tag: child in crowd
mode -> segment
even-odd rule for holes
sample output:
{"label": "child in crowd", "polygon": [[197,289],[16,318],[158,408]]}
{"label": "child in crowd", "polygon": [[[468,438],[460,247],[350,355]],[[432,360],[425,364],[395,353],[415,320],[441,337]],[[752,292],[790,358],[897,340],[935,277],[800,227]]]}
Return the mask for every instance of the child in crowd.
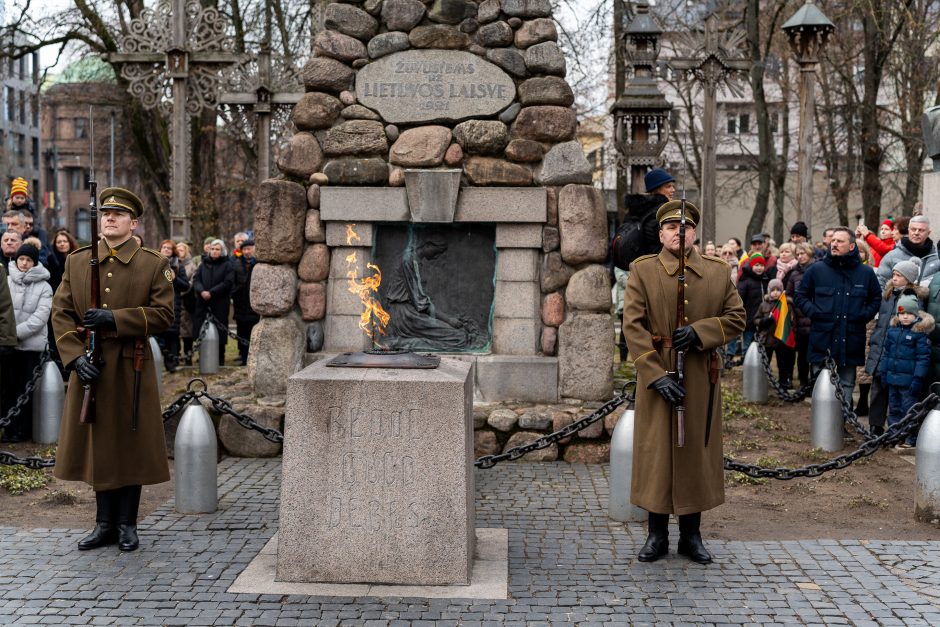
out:
{"label": "child in crowd", "polygon": [[776,354],[778,370],[782,377],[780,383],[786,388],[792,388],[792,379],[786,377],[792,377],[796,343],[795,330],[788,300],[784,291],[783,282],[779,279],[772,279],[768,284],[768,292],[760,306],[754,320],[754,324],[759,333],[759,340],[766,348],[769,355]]}
{"label": "child in crowd", "polygon": [[755,323],[757,312],[767,293],[767,286],[771,278],[766,272],[766,262],[764,256],[759,252],[754,252],[749,257],[748,261],[741,265],[742,271],[737,284],[737,289],[742,299],[746,313],[746,324],[743,336],[743,350],[745,355],[757,331]]}
{"label": "child in crowd", "polygon": [[[905,292],[898,299],[896,311],[886,335],[884,349],[878,371],[888,389],[888,423],[889,427],[901,421],[918,399],[930,370],[931,345],[928,337],[935,325],[933,317],[922,309],[921,303],[913,292]],[[916,437],[913,433],[897,448],[912,448],[916,442]]]}
{"label": "child in crowd", "polygon": [[895,264],[892,275],[885,288],[879,312],[869,338],[869,348],[864,371],[873,377],[869,386],[859,385],[860,397],[868,396],[868,402],[862,406],[868,408],[869,424],[873,434],[877,436],[883,434],[888,410],[888,392],[886,384],[879,372],[879,368],[884,350],[887,332],[897,307],[898,300],[905,291],[914,294],[922,303],[926,302],[929,290],[916,284],[923,261],[915,256]]}

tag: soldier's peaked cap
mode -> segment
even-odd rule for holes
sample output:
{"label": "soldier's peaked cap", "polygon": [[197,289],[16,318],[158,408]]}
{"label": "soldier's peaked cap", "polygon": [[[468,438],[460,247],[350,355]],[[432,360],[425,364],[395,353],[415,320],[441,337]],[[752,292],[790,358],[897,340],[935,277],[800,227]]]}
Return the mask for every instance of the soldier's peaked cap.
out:
{"label": "soldier's peaked cap", "polygon": [[128,190],[117,187],[110,187],[105,189],[100,193],[99,200],[99,208],[102,210],[108,209],[125,211],[131,213],[134,218],[139,218],[143,212],[143,204],[139,197]]}
{"label": "soldier's peaked cap", "polygon": [[[656,215],[657,221],[661,224],[680,220],[681,209],[683,201],[679,200],[672,200],[659,207]],[[695,227],[700,222],[701,216],[701,211],[691,202],[686,199],[685,204],[686,220],[688,225]]]}

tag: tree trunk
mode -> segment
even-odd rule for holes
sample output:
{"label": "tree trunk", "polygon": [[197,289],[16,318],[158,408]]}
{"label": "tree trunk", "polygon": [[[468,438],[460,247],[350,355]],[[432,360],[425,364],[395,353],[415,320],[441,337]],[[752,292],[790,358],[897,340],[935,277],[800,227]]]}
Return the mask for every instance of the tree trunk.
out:
{"label": "tree trunk", "polygon": [[[757,160],[758,185],[753,212],[748,225],[748,234],[762,231],[768,210],[771,184],[771,174],[774,148],[770,128],[767,102],[763,84],[764,78],[764,61],[760,47],[760,0],[748,0],[745,15],[748,53],[751,59],[750,83],[755,106],[759,150]],[[782,214],[775,214],[774,225],[774,237],[781,242],[782,226]]]}

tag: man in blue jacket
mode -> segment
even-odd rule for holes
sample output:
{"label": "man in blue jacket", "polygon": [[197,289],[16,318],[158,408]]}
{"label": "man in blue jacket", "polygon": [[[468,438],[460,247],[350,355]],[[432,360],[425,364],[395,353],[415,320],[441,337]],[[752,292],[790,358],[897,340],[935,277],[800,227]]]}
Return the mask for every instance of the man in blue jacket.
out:
{"label": "man in blue jacket", "polygon": [[837,227],[833,230],[829,251],[822,260],[809,266],[796,292],[796,306],[810,318],[812,323],[809,339],[808,359],[814,373],[821,369],[828,353],[833,357],[847,399],[851,399],[855,384],[856,367],[865,364],[866,324],[877,314],[880,304],[881,292],[878,281],[872,268],[862,263],[856,246],[854,233],[845,227]]}

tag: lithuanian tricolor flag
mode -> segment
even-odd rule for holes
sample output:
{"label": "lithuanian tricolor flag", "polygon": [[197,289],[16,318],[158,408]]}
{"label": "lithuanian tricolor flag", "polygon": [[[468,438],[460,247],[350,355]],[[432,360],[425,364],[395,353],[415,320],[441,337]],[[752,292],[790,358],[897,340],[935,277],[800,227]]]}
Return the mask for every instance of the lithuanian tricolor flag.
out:
{"label": "lithuanian tricolor flag", "polygon": [[775,322],[774,333],[774,337],[787,346],[791,348],[795,348],[795,334],[793,328],[793,322],[787,299],[786,293],[782,293],[775,306],[771,315]]}

